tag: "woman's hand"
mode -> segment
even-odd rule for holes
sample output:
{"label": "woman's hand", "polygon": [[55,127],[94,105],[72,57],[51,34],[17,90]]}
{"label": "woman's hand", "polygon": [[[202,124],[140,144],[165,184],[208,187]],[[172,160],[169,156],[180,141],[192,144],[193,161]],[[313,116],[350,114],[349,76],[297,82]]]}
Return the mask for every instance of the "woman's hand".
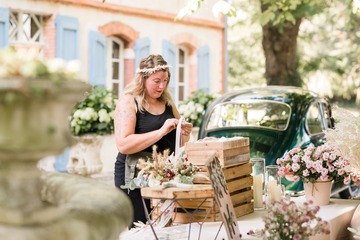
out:
{"label": "woman's hand", "polygon": [[190,135],[192,131],[193,126],[192,123],[191,123],[184,121],[182,123],[181,130],[181,134],[185,136],[190,136]]}
{"label": "woman's hand", "polygon": [[162,134],[162,136],[165,136],[166,135],[173,130],[176,129],[178,122],[179,122],[178,119],[174,118],[170,118],[172,119],[167,119],[163,125],[160,129],[160,130]]}

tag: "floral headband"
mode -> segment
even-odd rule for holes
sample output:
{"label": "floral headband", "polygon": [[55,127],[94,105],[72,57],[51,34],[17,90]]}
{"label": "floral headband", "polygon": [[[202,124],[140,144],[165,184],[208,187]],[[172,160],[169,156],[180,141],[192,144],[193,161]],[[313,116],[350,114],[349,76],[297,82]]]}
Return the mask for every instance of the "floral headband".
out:
{"label": "floral headband", "polygon": [[137,69],[136,72],[139,73],[152,74],[156,72],[161,70],[165,70],[169,69],[170,66],[168,65],[158,65],[152,68],[149,68]]}

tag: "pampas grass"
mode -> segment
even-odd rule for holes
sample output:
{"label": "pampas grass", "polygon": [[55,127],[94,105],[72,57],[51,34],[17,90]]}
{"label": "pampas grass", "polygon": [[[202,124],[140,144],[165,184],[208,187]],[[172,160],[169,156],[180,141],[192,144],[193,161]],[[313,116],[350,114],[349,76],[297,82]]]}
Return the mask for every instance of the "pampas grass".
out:
{"label": "pampas grass", "polygon": [[343,157],[349,160],[352,170],[353,175],[360,176],[360,117],[357,117],[349,111],[342,108],[336,107],[334,109],[333,116],[335,120],[335,129],[327,129],[325,133],[328,143],[339,149]]}

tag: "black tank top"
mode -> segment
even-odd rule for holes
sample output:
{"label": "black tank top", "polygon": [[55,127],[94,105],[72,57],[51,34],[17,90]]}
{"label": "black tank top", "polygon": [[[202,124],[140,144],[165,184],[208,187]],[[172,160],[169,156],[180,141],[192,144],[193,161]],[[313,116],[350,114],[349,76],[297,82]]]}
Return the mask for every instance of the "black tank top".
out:
{"label": "black tank top", "polygon": [[[170,118],[174,118],[175,117],[173,113],[171,105],[165,104],[165,110],[162,114],[158,115],[154,115],[146,111],[142,112],[138,110],[136,114],[136,120],[135,133],[138,134],[145,133],[160,129],[163,125],[166,120]],[[115,164],[115,185],[120,186],[124,184],[125,166],[125,161],[126,155],[119,152]],[[175,145],[176,129],[162,137],[158,142],[154,143],[158,147],[157,150],[160,151],[164,151],[165,149],[169,149],[171,153],[175,151]],[[152,152],[152,145],[143,151]]]}

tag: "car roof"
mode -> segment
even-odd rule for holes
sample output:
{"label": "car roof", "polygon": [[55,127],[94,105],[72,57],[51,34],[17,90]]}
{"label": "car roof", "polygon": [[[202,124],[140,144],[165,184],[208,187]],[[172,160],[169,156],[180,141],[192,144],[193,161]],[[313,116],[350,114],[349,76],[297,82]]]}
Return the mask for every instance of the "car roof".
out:
{"label": "car roof", "polygon": [[225,93],[214,102],[213,105],[223,102],[233,101],[245,99],[271,100],[276,101],[287,103],[291,103],[294,101],[294,97],[298,96],[302,98],[302,102],[307,100],[310,101],[316,98],[319,98],[317,94],[313,92],[299,87],[287,86],[268,86],[264,87],[252,87],[235,90]]}

